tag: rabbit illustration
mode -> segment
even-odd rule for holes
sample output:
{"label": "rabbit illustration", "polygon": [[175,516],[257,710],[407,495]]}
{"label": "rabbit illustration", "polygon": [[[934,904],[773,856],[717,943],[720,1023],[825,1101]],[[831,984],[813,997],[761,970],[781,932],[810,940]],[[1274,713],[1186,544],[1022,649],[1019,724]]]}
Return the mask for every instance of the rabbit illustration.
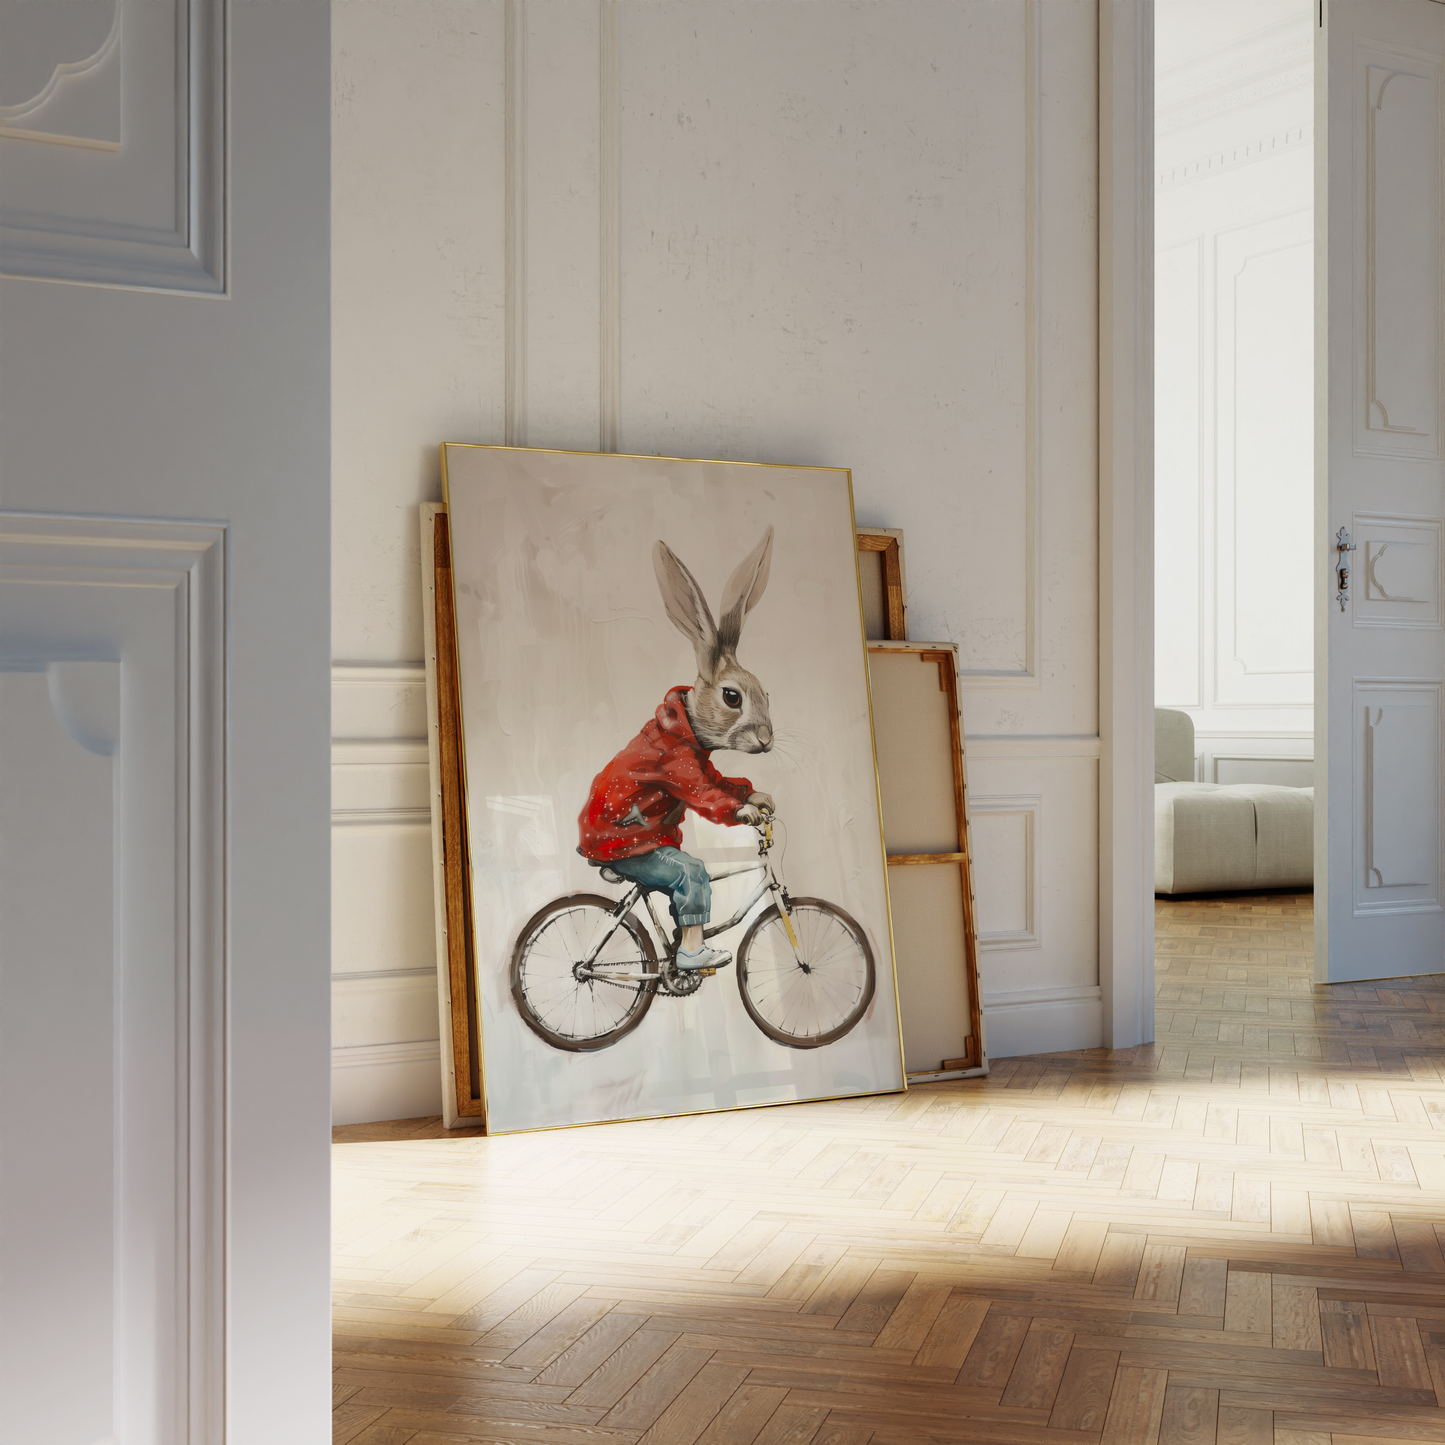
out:
{"label": "rabbit illustration", "polygon": [[757,824],[774,807],[771,796],[754,790],[749,779],[722,777],[708,758],[717,748],[765,754],[774,741],[768,696],[758,679],[740,665],[736,655],[745,618],[761,598],[769,577],[774,532],[770,526],[761,541],[731,575],[723,592],[721,616],[716,624],[700,587],[679,557],[661,539],[654,545],[654,567],[669,619],[693,645],[698,672],[695,684],[674,686],[641,731],[597,774],[579,819],[581,856],[624,877],[669,892],[672,915],[682,931],[676,964],[683,969],[719,968],[732,962],[730,953],[704,946],[703,929],[710,915],[710,884],[704,863],[681,850],[681,821],[687,809],[720,824]]}

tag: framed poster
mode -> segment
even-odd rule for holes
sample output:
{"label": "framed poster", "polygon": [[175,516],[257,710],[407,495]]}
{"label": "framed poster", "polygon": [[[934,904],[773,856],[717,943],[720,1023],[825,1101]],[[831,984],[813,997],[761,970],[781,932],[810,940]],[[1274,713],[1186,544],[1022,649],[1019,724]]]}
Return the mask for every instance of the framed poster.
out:
{"label": "framed poster", "polygon": [[481,1093],[489,1130],[497,1132],[893,1091],[905,1087],[848,472],[810,468],[449,444],[441,449],[448,520]]}

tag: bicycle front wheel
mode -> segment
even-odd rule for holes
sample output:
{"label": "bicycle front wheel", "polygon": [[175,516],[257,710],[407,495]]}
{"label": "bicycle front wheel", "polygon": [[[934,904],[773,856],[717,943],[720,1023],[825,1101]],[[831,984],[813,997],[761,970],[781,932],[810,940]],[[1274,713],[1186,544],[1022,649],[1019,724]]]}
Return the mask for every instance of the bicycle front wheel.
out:
{"label": "bicycle front wheel", "polygon": [[861,927],[844,911],[821,899],[801,898],[792,901],[790,918],[798,946],[796,952],[776,903],[756,920],[739,946],[736,975],[744,1007],[758,1028],[773,1040],[793,1048],[813,1048],[832,1043],[850,1031],[865,1013],[875,993],[875,968],[872,950]]}
{"label": "bicycle front wheel", "polygon": [[[555,1048],[579,1052],[594,1051],[616,1043],[638,1026],[655,996],[656,954],[649,935],[630,914],[614,918],[615,902],[599,895],[574,894],[555,900],[538,911],[522,930],[514,950],[510,975],[512,996],[527,1027]],[[578,977],[578,969],[608,931],[612,930],[589,967],[590,977]]]}

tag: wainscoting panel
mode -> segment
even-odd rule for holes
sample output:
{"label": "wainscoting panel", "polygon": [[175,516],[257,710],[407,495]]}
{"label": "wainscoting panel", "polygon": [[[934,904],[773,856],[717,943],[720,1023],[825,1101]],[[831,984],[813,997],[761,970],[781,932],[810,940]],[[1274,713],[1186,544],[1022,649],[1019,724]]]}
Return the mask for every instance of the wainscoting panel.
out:
{"label": "wainscoting panel", "polygon": [[1097,832],[1098,740],[1089,738],[983,738],[968,740],[971,828],[980,930],[980,961],[989,1055],[995,1059],[1023,1052],[1096,1047],[1102,1042],[1103,1018],[1093,938],[1098,927],[1096,857],[1089,844]]}
{"label": "wainscoting panel", "polygon": [[1212,766],[1207,781],[1223,785],[1246,784],[1262,784],[1299,788],[1312,788],[1314,784],[1314,761],[1312,757],[1292,757],[1240,751],[1236,749],[1228,752],[1218,751],[1211,754]]}
{"label": "wainscoting panel", "polygon": [[1314,742],[1312,730],[1301,729],[1260,732],[1200,730],[1195,733],[1196,759],[1195,781],[1221,784],[1256,783],[1294,787],[1314,787]]}
{"label": "wainscoting panel", "polygon": [[1313,698],[1313,550],[1308,522],[1312,495],[1313,360],[1311,335],[1296,323],[1311,311],[1313,215],[1304,210],[1221,234],[1216,243],[1217,380],[1215,462],[1218,517],[1215,566],[1218,587],[1213,692],[1215,706],[1311,706]]}
{"label": "wainscoting panel", "polygon": [[1041,830],[1042,798],[1037,795],[1001,795],[971,799],[971,834],[977,855],[975,865],[975,887],[979,902],[979,948],[992,950],[1036,947],[1040,945],[1040,904],[1041,882],[1038,841]]}
{"label": "wainscoting panel", "polygon": [[430,787],[425,726],[424,670],[418,666],[337,666],[333,671],[332,823],[333,873],[333,1120],[340,1124],[441,1113],[439,1022],[430,829]]}

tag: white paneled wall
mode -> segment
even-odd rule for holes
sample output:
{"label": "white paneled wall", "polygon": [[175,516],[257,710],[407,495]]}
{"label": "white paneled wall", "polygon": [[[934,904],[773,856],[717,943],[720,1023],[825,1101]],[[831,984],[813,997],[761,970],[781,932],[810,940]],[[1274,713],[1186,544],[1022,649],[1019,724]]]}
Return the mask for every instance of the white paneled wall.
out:
{"label": "white paneled wall", "polygon": [[437,974],[432,907],[430,788],[426,735],[425,673],[419,666],[370,666],[333,667],[332,830],[333,1110],[336,1123],[436,1114],[441,1108]]}
{"label": "white paneled wall", "polygon": [[1252,0],[1249,5],[1208,5],[1195,0],[1159,0],[1156,162],[1156,701],[1188,711],[1195,721],[1198,780],[1313,785],[1313,158],[1312,75],[1314,8],[1310,0]]}
{"label": "white paneled wall", "polygon": [[419,993],[434,962],[418,764],[424,760],[416,505],[439,494],[434,445],[445,439],[850,466],[859,522],[905,530],[912,635],[960,643],[978,840],[991,1053],[1097,1045],[1102,1035],[1098,958],[1096,7],[1088,0],[832,0],[819,4],[660,0],[341,0],[334,6],[335,680],[337,1106],[352,1119],[436,1111],[421,1076],[436,1060],[436,1022],[424,1039]]}

